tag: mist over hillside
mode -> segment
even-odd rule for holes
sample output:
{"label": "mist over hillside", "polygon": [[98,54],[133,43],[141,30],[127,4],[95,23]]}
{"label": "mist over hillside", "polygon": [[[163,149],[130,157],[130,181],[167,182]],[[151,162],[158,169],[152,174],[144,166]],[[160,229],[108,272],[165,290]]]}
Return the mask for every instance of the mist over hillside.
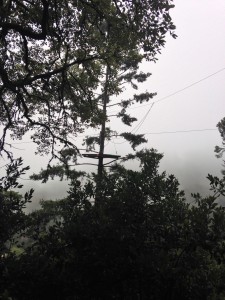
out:
{"label": "mist over hillside", "polygon": [[[211,194],[209,180],[206,178],[209,173],[215,176],[221,177],[221,171],[223,168],[223,160],[215,157],[214,151],[201,153],[202,152],[189,152],[189,154],[184,157],[180,153],[180,157],[177,152],[169,151],[164,156],[159,167],[161,172],[165,171],[169,174],[174,174],[180,183],[180,188],[185,191],[186,198],[188,202],[193,202],[192,193],[199,193],[203,196],[207,196]],[[69,182],[65,179],[62,181],[56,178],[55,180],[50,180],[46,183],[28,180],[21,180],[21,184],[25,186],[18,192],[25,192],[31,188],[35,190],[32,202],[27,206],[26,211],[31,211],[40,208],[39,201],[42,200],[54,200],[66,198],[69,187]],[[132,170],[138,170],[139,166],[137,162],[130,162],[125,165]],[[96,172],[96,167],[86,167],[84,171],[91,172]],[[225,197],[219,198],[219,203],[223,205],[225,204]],[[79,167],[78,165],[77,169],[84,170],[84,167]],[[31,170],[28,174],[32,174]],[[28,175],[24,176],[28,179]]]}

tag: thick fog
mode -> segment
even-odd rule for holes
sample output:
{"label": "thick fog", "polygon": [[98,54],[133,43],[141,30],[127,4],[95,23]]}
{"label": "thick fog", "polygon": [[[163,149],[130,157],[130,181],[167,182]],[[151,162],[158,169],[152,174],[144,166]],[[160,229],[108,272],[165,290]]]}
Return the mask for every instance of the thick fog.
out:
{"label": "thick fog", "polygon": [[[145,71],[151,72],[152,76],[140,87],[140,91],[157,92],[157,96],[153,99],[154,105],[137,105],[128,112],[140,120],[130,128],[123,127],[117,118],[112,117],[110,126],[118,131],[130,131],[143,119],[143,124],[136,133],[146,133],[147,143],[144,147],[155,148],[164,155],[160,169],[176,175],[189,198],[191,192],[199,192],[205,195],[209,193],[209,187],[206,177],[208,173],[219,175],[222,168],[222,160],[215,158],[214,147],[222,142],[215,125],[225,116],[225,55],[225,31],[224,27],[225,13],[225,2],[221,0],[214,1],[210,0],[175,0],[172,15],[174,22],[177,27],[176,33],[179,37],[175,40],[168,35],[167,42],[156,63],[145,62],[141,67]],[[58,181],[50,182],[45,185],[27,180],[23,180],[24,190],[35,187],[34,203],[30,206],[30,210],[36,207],[38,199],[58,199],[64,197],[68,188],[67,183]],[[14,145],[18,149],[14,149],[15,155],[24,157],[24,165],[30,165],[31,171],[24,175],[24,179],[28,179],[30,174],[37,171],[46,166],[48,158],[35,155],[35,146],[30,143],[28,137]],[[132,151],[131,147],[121,139],[115,138],[106,145],[106,153],[124,155]],[[88,168],[81,165],[78,169],[96,171],[95,167]],[[129,97],[134,91],[129,88],[124,96]],[[110,109],[109,114],[115,114],[117,107]],[[83,141],[81,136],[77,140],[78,146]],[[139,165],[133,164],[130,168],[137,168]]]}

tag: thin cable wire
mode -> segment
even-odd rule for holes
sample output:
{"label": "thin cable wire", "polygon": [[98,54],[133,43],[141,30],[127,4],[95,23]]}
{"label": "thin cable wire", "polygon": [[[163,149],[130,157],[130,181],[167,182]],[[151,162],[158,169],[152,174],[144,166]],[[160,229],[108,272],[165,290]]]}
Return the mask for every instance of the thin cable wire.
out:
{"label": "thin cable wire", "polygon": [[152,135],[167,134],[185,133],[196,132],[212,131],[217,131],[217,129],[215,128],[208,128],[204,129],[198,129],[184,130],[170,131],[156,132],[152,132],[142,133],[145,135]]}
{"label": "thin cable wire", "polygon": [[157,103],[162,101],[179,93],[187,89],[188,89],[193,86],[198,84],[203,81],[207,80],[208,78],[212,77],[217,74],[225,70],[225,67],[221,69],[201,79],[181,89],[160,99],[155,101],[155,103]]}
{"label": "thin cable wire", "polygon": [[[151,132],[143,133],[143,135],[152,135],[169,134],[186,133],[196,132],[213,131],[217,131],[217,129],[215,128],[208,128],[204,129],[197,129],[185,130],[169,131],[155,132]],[[120,144],[129,143],[129,141],[125,141],[117,143],[115,141],[115,144]],[[121,137],[117,137],[115,138],[119,138]]]}
{"label": "thin cable wire", "polygon": [[6,164],[2,166],[0,166],[0,170],[1,169],[9,165],[10,164]]}
{"label": "thin cable wire", "polygon": [[154,104],[154,101],[151,106],[147,112],[144,116],[139,123],[140,124],[138,124],[131,130],[131,134],[132,132],[136,133],[141,127],[148,116],[150,112],[151,111]]}
{"label": "thin cable wire", "polygon": [[112,137],[112,141],[115,149],[116,155],[118,155],[117,150],[114,139],[114,137]]}
{"label": "thin cable wire", "polygon": [[[141,107],[143,107],[151,105],[153,103],[157,103],[165,100],[179,93],[192,87],[193,86],[198,84],[208,79],[209,78],[214,76],[218,74],[219,73],[223,72],[225,69],[225,67],[205,77],[186,86],[185,87],[178,90],[170,94],[152,102],[146,104],[133,107],[127,108],[127,110],[134,109]],[[118,105],[122,102],[119,103],[118,101],[117,105]],[[111,111],[111,113],[115,112],[116,111]]]}
{"label": "thin cable wire", "polygon": [[35,143],[32,141],[28,141],[30,142],[19,142],[9,143],[13,145],[20,144],[24,144]]}
{"label": "thin cable wire", "polygon": [[[197,132],[212,131],[218,131],[218,129],[214,128],[208,128],[204,129],[197,129],[185,130],[169,131],[156,132],[152,132],[142,133],[145,135],[153,135],[166,134],[183,133]],[[122,138],[119,133],[117,136],[113,136],[114,138],[118,138],[120,139]],[[122,143],[117,143],[113,142],[116,144],[120,144]],[[29,143],[34,143],[32,142],[26,142]],[[93,151],[97,153],[99,152],[95,151]],[[5,166],[5,165],[1,167],[0,168],[1,168]],[[126,142],[121,142],[124,143]]]}

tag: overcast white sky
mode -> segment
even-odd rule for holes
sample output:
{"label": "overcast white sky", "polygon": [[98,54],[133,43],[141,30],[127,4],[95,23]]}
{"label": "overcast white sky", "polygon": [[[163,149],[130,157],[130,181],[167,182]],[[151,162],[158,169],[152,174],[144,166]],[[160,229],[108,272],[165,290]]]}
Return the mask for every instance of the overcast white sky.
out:
{"label": "overcast white sky", "polygon": [[[160,132],[205,129],[216,129],[216,125],[225,115],[225,70],[214,75],[218,71],[225,68],[225,0],[175,0],[172,15],[174,22],[177,27],[176,33],[179,37],[175,40],[168,36],[166,45],[156,64],[150,63],[144,63],[143,69],[153,74],[142,87],[142,91],[157,92],[154,101],[164,98],[194,83],[196,84],[160,102],[155,103],[145,121],[137,133],[159,133],[146,135],[148,142],[145,147],[156,148],[165,155],[161,165],[162,169],[177,176],[183,188],[188,192],[207,191],[207,182],[205,178],[209,172],[219,176],[221,168],[222,161],[215,158],[214,151],[215,145],[219,145],[221,141],[218,131],[191,132],[187,133],[159,134]],[[34,186],[36,190],[36,198],[59,198],[65,195],[66,188],[64,183],[51,183],[45,186],[35,183],[24,181],[26,188]],[[27,150],[18,151],[18,155],[25,156],[25,163],[30,165],[32,170],[37,171],[41,166],[45,167],[46,159],[32,155],[35,148],[31,145],[25,144],[20,147]],[[128,144],[119,144],[109,143],[106,148],[106,152],[124,155],[132,150]],[[137,116],[140,121],[151,106],[143,106],[129,111],[132,115]],[[118,131],[121,125],[115,117],[113,124]],[[198,83],[197,82],[212,74],[212,76]],[[122,141],[118,139],[113,142],[118,143]],[[129,127],[124,129],[129,131]]]}
{"label": "overcast white sky", "polygon": [[[153,74],[144,87],[150,91],[157,91],[156,101],[192,84],[220,70],[225,68],[225,0],[174,0],[175,8],[172,15],[177,28],[176,32],[179,37],[175,40],[168,36],[168,41],[159,58],[158,62],[154,65],[145,64],[145,68]],[[216,124],[225,116],[225,70],[175,95],[155,104],[139,132],[157,132],[216,128]],[[185,189],[196,191],[206,185],[205,177],[209,172],[219,174],[222,161],[215,158],[214,153],[214,146],[221,143],[218,131],[206,131],[204,132],[197,132],[170,134],[147,135],[149,147],[153,147],[164,153],[165,157],[162,163],[162,168],[177,175]],[[149,107],[145,106],[134,111],[140,117],[144,115]]]}

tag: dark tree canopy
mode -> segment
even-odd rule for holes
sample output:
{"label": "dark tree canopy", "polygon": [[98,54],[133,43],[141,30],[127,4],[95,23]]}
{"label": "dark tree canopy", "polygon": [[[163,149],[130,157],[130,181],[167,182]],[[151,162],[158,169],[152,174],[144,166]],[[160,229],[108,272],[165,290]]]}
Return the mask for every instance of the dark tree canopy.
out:
{"label": "dark tree canopy", "polygon": [[127,169],[122,165],[115,165],[110,173],[103,176],[104,183],[102,191],[103,200],[101,206],[91,205],[96,191],[95,179],[84,182],[72,174],[72,179],[68,197],[58,201],[43,201],[41,209],[31,213],[24,234],[27,242],[22,247],[22,253],[5,261],[6,271],[0,286],[0,296],[6,294],[13,299],[20,300],[60,299],[58,300],[112,299],[175,300],[224,299],[225,295],[225,216],[224,209],[215,203],[218,196],[202,198],[199,194],[194,195],[195,205],[188,204],[185,200],[184,193],[180,190],[178,181],[174,176],[159,172],[159,164],[163,155],[152,149],[139,151],[135,154],[128,155],[125,160],[138,159],[140,163],[139,171]]}
{"label": "dark tree canopy", "polygon": [[156,55],[165,44],[165,35],[168,31],[174,36],[174,26],[168,11],[173,7],[171,1],[159,0],[128,1],[110,0],[59,0],[52,1],[42,0],[32,0],[28,1],[14,0],[2,0],[0,4],[0,123],[3,129],[0,146],[0,150],[7,150],[7,133],[9,132],[13,138],[20,138],[31,129],[33,141],[38,144],[40,152],[47,152],[55,147],[57,142],[74,147],[69,138],[70,133],[74,135],[83,130],[85,126],[97,126],[101,117],[101,110],[98,105],[98,98],[95,93],[101,82],[106,65],[110,65],[114,69],[122,68],[126,70],[139,63],[142,59],[155,60]]}

